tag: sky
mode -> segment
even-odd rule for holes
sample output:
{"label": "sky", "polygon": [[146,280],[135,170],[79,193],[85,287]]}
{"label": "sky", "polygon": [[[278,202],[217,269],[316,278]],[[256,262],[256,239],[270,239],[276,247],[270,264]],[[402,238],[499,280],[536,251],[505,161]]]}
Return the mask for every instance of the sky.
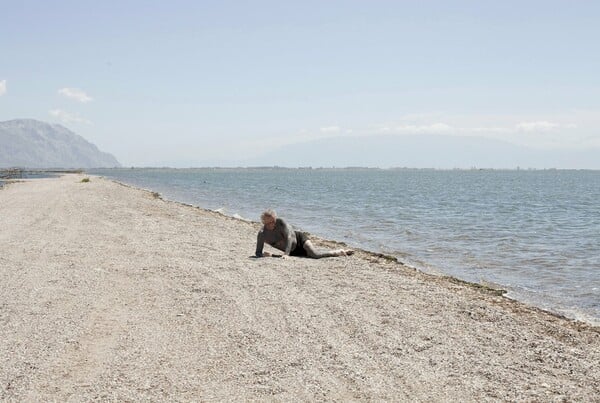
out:
{"label": "sky", "polygon": [[271,1],[62,1],[0,0],[0,121],[27,118],[61,124],[112,154],[125,166],[207,166],[237,164],[247,158],[260,162],[261,156],[295,144],[330,138],[367,144],[372,136],[424,136],[431,135],[487,137],[537,149],[600,151],[600,1],[339,1],[335,0]]}

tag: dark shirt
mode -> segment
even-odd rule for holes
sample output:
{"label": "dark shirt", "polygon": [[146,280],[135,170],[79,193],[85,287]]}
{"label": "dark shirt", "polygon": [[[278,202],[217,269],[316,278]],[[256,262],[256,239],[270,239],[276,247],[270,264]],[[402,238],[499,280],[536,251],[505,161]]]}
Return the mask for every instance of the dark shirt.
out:
{"label": "dark shirt", "polygon": [[285,255],[290,255],[291,251],[295,249],[297,242],[295,233],[291,225],[287,223],[281,218],[277,218],[275,224],[275,229],[270,230],[263,226],[257,235],[256,256],[261,258],[263,255],[264,242],[279,250],[284,251]]}

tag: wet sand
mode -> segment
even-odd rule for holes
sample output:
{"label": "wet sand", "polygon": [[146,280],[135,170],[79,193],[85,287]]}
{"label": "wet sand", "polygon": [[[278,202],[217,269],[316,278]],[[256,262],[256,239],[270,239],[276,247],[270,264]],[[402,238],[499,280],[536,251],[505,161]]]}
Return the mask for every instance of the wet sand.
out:
{"label": "wet sand", "polygon": [[502,401],[600,401],[600,328],[568,320],[502,297],[494,292],[449,279],[426,275],[381,257],[360,250],[353,256],[317,260],[298,258],[252,258],[258,224],[229,218],[213,212],[163,200],[149,192],[95,177],[83,184],[81,175],[66,175],[60,178],[28,180],[5,185],[0,194],[0,401],[178,401],[271,400]]}

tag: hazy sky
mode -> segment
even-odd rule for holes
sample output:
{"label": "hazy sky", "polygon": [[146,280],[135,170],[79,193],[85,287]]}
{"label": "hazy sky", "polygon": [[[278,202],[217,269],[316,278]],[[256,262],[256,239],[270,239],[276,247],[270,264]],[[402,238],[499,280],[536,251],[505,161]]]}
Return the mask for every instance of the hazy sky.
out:
{"label": "hazy sky", "polygon": [[491,137],[537,148],[600,148],[600,1],[287,1],[0,1],[0,121],[18,118],[31,118],[62,124],[114,155],[125,165],[203,166],[257,156],[282,145],[326,137],[348,137],[350,141],[366,141],[373,135],[397,136],[435,134]]}

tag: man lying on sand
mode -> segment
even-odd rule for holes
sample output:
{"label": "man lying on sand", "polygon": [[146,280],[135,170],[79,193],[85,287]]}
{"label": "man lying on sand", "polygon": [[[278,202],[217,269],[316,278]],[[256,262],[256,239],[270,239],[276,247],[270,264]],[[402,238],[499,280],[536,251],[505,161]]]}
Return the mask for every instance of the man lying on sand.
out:
{"label": "man lying on sand", "polygon": [[257,237],[256,256],[259,257],[280,256],[278,255],[273,255],[268,252],[263,252],[264,242],[285,253],[280,257],[295,256],[308,257],[317,259],[327,257],[331,257],[352,255],[355,251],[340,249],[336,250],[322,251],[316,250],[313,244],[308,238],[307,234],[299,231],[294,231],[291,225],[282,219],[277,217],[275,210],[269,209],[262,213],[261,220],[263,227],[259,232]]}

